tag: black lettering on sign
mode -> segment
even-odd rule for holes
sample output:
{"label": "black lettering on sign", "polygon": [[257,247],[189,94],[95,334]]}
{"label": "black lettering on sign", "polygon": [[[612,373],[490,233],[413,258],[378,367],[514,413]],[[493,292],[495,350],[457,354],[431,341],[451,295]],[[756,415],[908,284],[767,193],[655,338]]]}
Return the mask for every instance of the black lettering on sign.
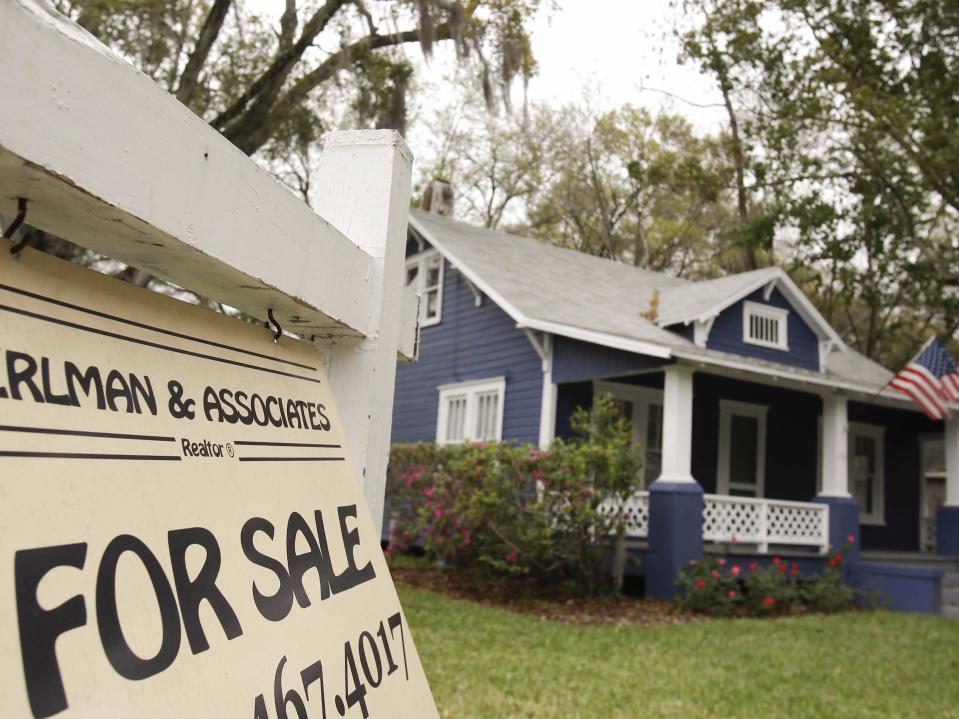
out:
{"label": "black lettering on sign", "polygon": [[371,563],[367,563],[363,568],[357,568],[354,554],[354,550],[359,544],[360,539],[358,531],[355,527],[350,530],[347,526],[347,520],[351,518],[355,519],[357,515],[356,504],[337,507],[339,522],[343,544],[347,559],[348,567],[337,579],[336,594],[375,578],[375,571]]}
{"label": "black lettering on sign", "polygon": [[[207,650],[209,646],[199,616],[200,603],[206,600],[220,623],[229,641],[243,634],[238,618],[223,593],[215,584],[221,564],[221,553],[214,535],[205,528],[195,527],[170,531],[167,536],[173,575],[184,627],[193,655]],[[186,553],[189,547],[194,545],[202,547],[206,554],[204,563],[194,580],[190,580],[186,564]]]}
{"label": "black lettering on sign", "polygon": [[72,544],[17,551],[14,558],[15,590],[22,660],[29,703],[34,717],[40,719],[54,715],[66,709],[68,704],[55,650],[56,639],[67,631],[84,626],[88,620],[83,596],[76,595],[54,609],[48,610],[41,607],[37,599],[37,589],[44,576],[56,567],[65,566],[83,569],[88,545],[84,543]]}
{"label": "black lettering on sign", "polygon": [[50,360],[46,357],[41,357],[41,371],[42,377],[44,398],[47,403],[65,406],[70,406],[72,403],[69,393],[57,395],[52,391],[50,376]]}
{"label": "black lettering on sign", "polygon": [[181,383],[175,380],[171,380],[168,384],[168,389],[170,396],[168,404],[168,409],[171,416],[176,419],[186,418],[192,420],[195,416],[195,412],[193,408],[196,400],[184,398],[184,389]]}
{"label": "black lettering on sign", "polygon": [[[294,511],[288,521],[286,538],[287,562],[296,599],[301,608],[309,607],[311,603],[303,585],[303,577],[310,569],[316,569],[320,579],[321,593],[320,600],[327,599],[333,592],[333,582],[335,578],[333,571],[321,513],[318,509],[315,514],[317,536],[315,537],[303,517]],[[309,547],[309,551],[304,554],[297,554],[295,547],[297,536],[302,536]]]}
{"label": "black lettering on sign", "polygon": [[[178,653],[181,637],[180,620],[173,591],[156,557],[141,540],[125,533],[113,539],[106,548],[99,567],[96,584],[96,613],[101,642],[109,662],[120,675],[130,680],[142,680],[165,670],[172,664]],[[131,552],[137,556],[144,566],[152,583],[160,613],[162,628],[162,639],[160,648],[154,657],[146,659],[137,656],[127,644],[120,625],[116,600],[116,573],[119,559],[126,552]]]}
{"label": "black lettering on sign", "polygon": [[33,377],[37,370],[36,360],[28,354],[9,350],[6,354],[6,368],[11,397],[16,400],[22,400],[21,385],[25,385],[35,401],[39,403],[43,403],[43,396]]}
{"label": "black lettering on sign", "polygon": [[83,374],[74,363],[67,361],[65,365],[65,373],[68,392],[72,405],[77,407],[81,406],[77,392],[77,384],[88,398],[94,389],[97,403],[97,409],[104,410],[106,405],[102,381],[98,369],[94,366],[89,366]]}
{"label": "black lettering on sign", "polygon": [[271,595],[262,594],[254,581],[252,585],[252,592],[256,608],[263,617],[274,622],[283,620],[289,613],[292,607],[294,596],[289,573],[281,562],[257,550],[254,545],[254,538],[258,532],[264,533],[272,540],[274,536],[274,525],[265,519],[258,516],[248,520],[243,526],[241,532],[241,546],[246,557],[252,563],[270,571],[275,575],[279,585],[277,591]]}
{"label": "black lettering on sign", "polygon": [[[217,583],[223,558],[216,536],[203,526],[170,530],[166,537],[172,571],[172,584],[155,555],[141,539],[124,533],[109,541],[99,560],[93,599],[100,643],[109,663],[120,676],[135,681],[146,679],[171,667],[178,655],[184,629],[193,655],[209,650],[210,644],[199,613],[205,601],[229,642],[244,633],[236,613]],[[305,575],[315,569],[320,583],[320,601],[374,579],[376,573],[370,561],[358,568],[355,553],[360,543],[359,531],[351,524],[358,514],[356,504],[337,507],[339,531],[347,566],[339,575],[334,572],[322,511],[316,509],[312,528],[299,512],[289,514],[285,534],[278,536],[273,523],[259,516],[245,521],[239,537],[246,559],[275,576],[277,590],[268,595],[256,581],[251,582],[253,600],[261,617],[276,623],[290,614],[295,600],[304,609],[312,604],[303,582]],[[51,610],[40,605],[36,592],[44,577],[59,566],[83,570],[87,558],[88,544],[81,543],[16,551],[14,559],[15,598],[25,683],[33,717],[48,718],[68,708],[67,696],[56,652],[56,640],[66,632],[87,625],[86,599],[78,594]],[[127,641],[120,623],[117,599],[118,564],[125,553],[132,553],[146,570],[157,605],[161,628],[160,646],[154,657],[138,657]],[[375,687],[383,676],[379,657],[363,658],[375,645],[371,635],[360,643],[360,659],[369,682]],[[260,533],[275,543],[275,553],[286,554],[284,562],[256,549],[254,541]],[[192,573],[188,570],[186,555],[195,545],[205,552],[200,569]],[[297,541],[306,545],[307,552],[297,552]],[[390,673],[395,664],[388,654]]]}

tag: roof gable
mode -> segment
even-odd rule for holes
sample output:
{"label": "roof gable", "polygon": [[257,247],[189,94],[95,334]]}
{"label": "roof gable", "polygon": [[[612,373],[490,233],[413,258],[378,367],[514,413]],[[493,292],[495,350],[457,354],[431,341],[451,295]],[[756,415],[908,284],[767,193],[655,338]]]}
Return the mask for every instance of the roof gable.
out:
{"label": "roof gable", "polygon": [[785,271],[777,267],[770,267],[720,278],[693,283],[680,291],[675,288],[665,291],[660,301],[661,311],[657,321],[660,326],[707,322],[718,316],[722,311],[759,290],[763,289],[763,297],[768,300],[774,290],[778,290],[794,310],[820,339],[833,342],[837,347],[846,348],[840,337]]}
{"label": "roof gable", "polygon": [[[869,393],[880,391],[891,373],[848,347],[783,270],[771,268],[695,283],[498,231],[494,231],[413,209],[409,218],[411,229],[459,269],[464,276],[511,317],[519,328],[546,332],[626,351],[778,377],[791,377],[811,384]],[[778,289],[819,340],[823,350],[819,371],[710,348],[696,342],[695,325],[701,317],[713,317],[753,292]],[[647,318],[654,304],[659,308],[655,321]],[[666,329],[670,322],[683,333]]]}

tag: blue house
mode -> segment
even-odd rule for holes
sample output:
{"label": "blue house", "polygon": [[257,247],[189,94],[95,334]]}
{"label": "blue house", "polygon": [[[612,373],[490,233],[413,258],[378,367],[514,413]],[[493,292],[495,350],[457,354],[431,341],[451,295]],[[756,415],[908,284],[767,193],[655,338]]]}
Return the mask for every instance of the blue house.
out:
{"label": "blue house", "polygon": [[672,596],[679,567],[726,542],[759,557],[794,556],[813,571],[829,547],[856,538],[849,567],[851,582],[878,587],[897,608],[936,612],[959,599],[956,557],[959,553],[959,423],[929,421],[902,393],[886,388],[891,372],[847,346],[788,275],[780,268],[766,268],[713,280],[691,282],[509,234],[472,226],[432,211],[410,211],[406,279],[421,295],[419,361],[397,368],[392,441],[454,443],[497,439],[547,447],[554,437],[570,435],[569,414],[602,392],[612,394],[632,423],[635,438],[644,453],[646,489],[630,499],[630,535],[649,596]]}

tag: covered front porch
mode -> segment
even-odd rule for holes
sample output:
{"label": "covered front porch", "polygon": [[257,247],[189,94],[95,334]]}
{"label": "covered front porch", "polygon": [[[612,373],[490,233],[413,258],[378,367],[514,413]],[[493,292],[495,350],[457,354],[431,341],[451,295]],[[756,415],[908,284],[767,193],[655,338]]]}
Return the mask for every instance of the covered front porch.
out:
{"label": "covered front porch", "polygon": [[[939,590],[925,586],[937,577],[929,564],[909,560],[931,550],[931,535],[939,534],[938,550],[954,567],[959,550],[959,422],[931,422],[907,402],[790,378],[675,362],[557,386],[557,433],[564,434],[563,415],[572,407],[584,404],[597,394],[612,394],[633,424],[635,438],[645,456],[646,489],[628,500],[628,536],[640,554],[649,595],[673,596],[676,571],[690,559],[718,549],[761,556],[788,555],[814,568],[831,546],[841,547],[851,536],[850,570],[869,571],[873,564],[920,567],[922,590],[931,596]],[[945,506],[931,522],[928,475],[942,474],[940,497]],[[937,453],[944,454],[944,466],[927,472]],[[909,582],[920,581],[907,572]]]}

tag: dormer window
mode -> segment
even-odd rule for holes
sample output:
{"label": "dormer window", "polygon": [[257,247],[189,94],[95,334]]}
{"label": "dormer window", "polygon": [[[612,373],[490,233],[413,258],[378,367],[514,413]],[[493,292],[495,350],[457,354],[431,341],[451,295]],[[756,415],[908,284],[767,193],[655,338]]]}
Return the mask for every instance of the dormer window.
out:
{"label": "dormer window", "polygon": [[428,250],[412,256],[407,259],[406,268],[406,284],[414,289],[420,297],[420,326],[425,327],[439,323],[441,318],[443,263],[442,256],[435,250]]}
{"label": "dormer window", "polygon": [[788,341],[787,328],[788,310],[780,308],[748,301],[743,304],[743,339],[745,343],[781,350],[788,350]]}

